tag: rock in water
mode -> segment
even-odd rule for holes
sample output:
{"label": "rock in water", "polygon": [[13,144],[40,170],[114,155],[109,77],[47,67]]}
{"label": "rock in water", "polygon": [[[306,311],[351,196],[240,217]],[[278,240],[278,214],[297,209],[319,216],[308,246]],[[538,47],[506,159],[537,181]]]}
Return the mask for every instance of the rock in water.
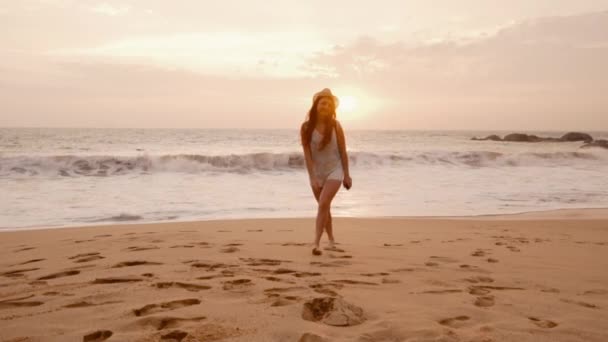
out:
{"label": "rock in water", "polygon": [[585,144],[582,146],[580,147],[582,148],[599,147],[608,149],[608,140],[601,139],[590,142],[589,142]]}
{"label": "rock in water", "polygon": [[585,133],[575,132],[569,132],[561,137],[560,140],[565,141],[573,142],[578,141],[583,141],[587,143],[588,143],[594,140],[593,139],[591,135]]}
{"label": "rock in water", "polygon": [[309,321],[318,322],[333,326],[351,326],[361,324],[366,320],[364,314],[363,309],[347,302],[340,298],[326,297],[315,298],[304,303],[302,314],[302,318]]}
{"label": "rock in water", "polygon": [[541,140],[538,136],[525,134],[521,133],[511,133],[513,134],[509,134],[504,137],[504,141],[517,142],[537,142]]}

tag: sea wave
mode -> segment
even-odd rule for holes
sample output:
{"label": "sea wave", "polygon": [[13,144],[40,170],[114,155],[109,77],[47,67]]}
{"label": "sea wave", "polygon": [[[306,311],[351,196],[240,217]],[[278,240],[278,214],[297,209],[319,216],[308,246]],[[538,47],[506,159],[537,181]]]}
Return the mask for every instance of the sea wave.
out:
{"label": "sea wave", "polygon": [[[274,171],[291,171],[304,169],[304,159],[301,152],[289,153],[258,153],[219,155],[185,154],[151,155],[116,156],[84,155],[20,156],[0,156],[0,177],[19,175],[27,176],[48,175],[55,175],[68,177],[93,176],[103,177],[133,173],[180,172],[196,173],[205,172],[225,172],[244,173]],[[422,152],[383,153],[357,152],[349,152],[349,165],[354,167],[415,166],[442,165],[450,167],[477,167],[560,166],[567,165],[572,166],[576,163],[604,164],[608,159],[608,153],[588,152],[534,152],[504,153],[492,151],[468,151],[462,152],[444,151]]]}

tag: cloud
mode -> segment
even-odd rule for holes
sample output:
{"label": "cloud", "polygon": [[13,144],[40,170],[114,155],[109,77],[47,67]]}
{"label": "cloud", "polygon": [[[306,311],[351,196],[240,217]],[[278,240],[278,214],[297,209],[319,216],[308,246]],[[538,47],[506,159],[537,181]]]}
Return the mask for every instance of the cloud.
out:
{"label": "cloud", "polygon": [[[348,83],[363,85],[394,103],[392,120],[399,121],[417,126],[444,127],[459,125],[463,128],[497,126],[514,127],[530,125],[537,127],[594,127],[598,125],[608,128],[608,103],[604,89],[608,89],[608,11],[571,16],[553,17],[517,22],[499,30],[494,34],[473,39],[459,39],[437,43],[412,44],[401,41],[386,43],[372,37],[361,37],[352,43],[335,47],[310,59],[307,67],[316,70],[325,70],[327,74]],[[452,116],[455,120],[446,120],[446,116]]]}
{"label": "cloud", "polygon": [[119,6],[114,6],[106,3],[102,3],[94,6],[90,8],[91,11],[97,13],[110,16],[122,16],[127,14],[130,10],[130,6],[123,5]]}
{"label": "cloud", "polygon": [[332,50],[318,54],[309,60],[307,68],[325,70],[332,75],[350,80],[369,81],[385,80],[389,85],[396,80],[406,80],[409,85],[414,81],[416,87],[435,87],[437,82],[448,83],[459,86],[463,84],[504,85],[533,85],[560,86],[574,83],[590,85],[608,80],[608,11],[575,16],[546,18],[519,22],[497,31],[494,35],[483,35],[474,39],[460,39],[438,43],[410,44],[403,42],[383,43],[372,37],[361,37],[349,45],[335,46]]}
{"label": "cloud", "polygon": [[[516,21],[505,27],[498,26],[472,34],[456,31],[439,42],[416,42],[404,40],[387,40],[387,36],[371,34],[354,39],[348,43],[301,50],[305,36],[287,34],[267,40],[271,33],[262,31],[244,35],[246,45],[252,52],[249,64],[243,63],[252,73],[227,73],[220,64],[222,50],[212,59],[199,58],[217,47],[213,42],[222,43],[238,57],[241,33],[226,31],[207,33],[168,33],[113,39],[71,51],[88,51],[83,54],[43,54],[15,48],[0,62],[0,103],[4,103],[0,125],[25,125],[133,127],[296,127],[308,109],[311,93],[328,86],[343,95],[355,95],[361,107],[367,106],[369,112],[361,116],[358,128],[477,129],[608,129],[608,101],[602,89],[608,89],[608,11],[579,15]],[[288,52],[293,57],[289,77],[269,77],[268,71],[281,65],[276,57]],[[103,16],[105,22],[128,19]],[[164,58],[175,57],[180,63],[170,63]],[[238,58],[227,65],[240,65]]]}

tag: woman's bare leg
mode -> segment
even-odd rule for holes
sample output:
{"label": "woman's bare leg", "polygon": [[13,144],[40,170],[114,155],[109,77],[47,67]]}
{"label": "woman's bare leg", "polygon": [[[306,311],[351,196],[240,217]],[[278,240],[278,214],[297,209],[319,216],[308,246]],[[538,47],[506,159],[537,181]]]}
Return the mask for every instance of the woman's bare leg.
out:
{"label": "woman's bare leg", "polygon": [[[327,232],[329,241],[332,245],[335,241],[333,234],[333,226],[331,214],[331,211],[329,211],[328,216],[329,216],[324,229]],[[318,191],[314,191],[314,189],[313,189],[313,193],[318,203],[320,196],[322,189],[321,187]]]}
{"label": "woman's bare leg", "polygon": [[332,245],[336,242],[335,241],[333,234],[333,225],[332,221],[331,210],[329,210],[328,214],[328,218],[325,227],[325,231],[326,231],[331,245]]}
{"label": "woman's bare leg", "polygon": [[319,249],[320,240],[327,222],[330,217],[329,213],[330,213],[331,202],[339,189],[341,185],[341,182],[337,180],[327,180],[324,185],[321,191],[318,202],[318,209],[316,223],[316,235],[314,245],[315,249]]}

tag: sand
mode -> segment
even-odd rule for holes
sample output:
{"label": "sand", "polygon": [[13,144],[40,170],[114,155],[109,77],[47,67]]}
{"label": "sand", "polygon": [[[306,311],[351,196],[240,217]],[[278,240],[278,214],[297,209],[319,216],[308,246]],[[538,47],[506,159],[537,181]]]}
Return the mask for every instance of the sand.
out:
{"label": "sand", "polygon": [[339,250],[324,250],[322,256],[312,256],[309,244],[313,235],[314,218],[292,219],[261,219],[95,226],[6,232],[0,233],[0,341],[393,341],[608,341],[608,210],[571,210],[517,215],[446,218],[334,218]]}

